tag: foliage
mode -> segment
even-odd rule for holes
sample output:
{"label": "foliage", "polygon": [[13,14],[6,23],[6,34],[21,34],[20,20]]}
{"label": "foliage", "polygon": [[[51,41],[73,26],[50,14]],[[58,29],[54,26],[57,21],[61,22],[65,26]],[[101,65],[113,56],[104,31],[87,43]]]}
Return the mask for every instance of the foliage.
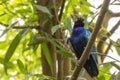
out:
{"label": "foliage", "polygon": [[10,0],[6,0],[8,1],[2,0],[0,2],[0,10],[1,8],[0,15],[0,25],[1,23],[0,29],[3,29],[3,31],[1,31],[2,34],[0,38],[1,38],[0,45],[1,45],[0,48],[0,79],[2,80],[6,79],[7,80],[12,78],[17,79],[20,77],[21,77],[21,80],[30,79],[37,79],[37,77],[33,77],[31,76],[42,72],[41,69],[41,63],[40,59],[39,59],[41,55],[39,54],[40,50],[40,46],[37,46],[36,53],[34,50],[33,45],[28,46],[28,44],[35,35],[36,33],[37,35],[37,31],[35,30],[24,29],[22,30],[13,29],[14,26],[34,26],[38,24],[37,21],[36,8],[32,5],[35,4],[35,1],[17,0],[18,1]]}
{"label": "foliage", "polygon": [[[44,79],[49,80],[51,77],[43,75],[42,73],[41,54],[41,49],[44,51],[45,55],[51,69],[52,71],[53,63],[52,65],[52,60],[50,54],[51,54],[48,47],[45,42],[41,41],[39,41],[39,37],[41,37],[38,32],[37,29],[31,29],[31,26],[35,28],[39,25],[38,20],[37,10],[38,10],[45,14],[49,21],[53,16],[47,8],[46,6],[36,5],[36,0],[0,0],[0,47],[0,80],[8,80],[13,78],[16,80],[20,78],[22,79],[20,80],[29,80],[27,79],[34,80],[38,79],[42,80]],[[94,15],[94,12],[89,8],[94,7],[86,0],[66,0],[64,8],[64,12],[62,16],[62,18],[60,24],[54,25],[51,30],[52,34],[54,34],[57,30],[62,28],[64,31],[64,33],[67,29],[69,33],[71,35],[73,22],[80,13],[87,21],[87,17],[91,17],[91,15]],[[55,39],[50,35],[46,33],[42,33],[45,34],[44,38],[49,42],[53,44],[57,49],[58,47],[57,53],[61,54],[65,56],[73,58],[73,56],[64,45],[63,43]],[[109,80],[111,75],[110,70],[112,66],[117,67],[115,68],[120,69],[120,66],[116,64],[110,63],[105,63],[101,68],[100,75],[96,78],[99,80]],[[113,42],[113,47],[114,45],[116,49],[119,55],[120,55],[120,50],[119,43],[120,41],[118,40],[117,42]],[[26,29],[19,30],[20,27],[26,27]],[[108,74],[104,73],[104,71],[108,71]],[[17,26],[17,28],[14,27]]]}
{"label": "foliage", "polygon": [[[110,70],[112,66],[111,63],[104,63],[103,66],[100,71],[100,74],[97,78],[97,80],[109,80],[110,76],[111,75]],[[107,71],[107,72],[106,73],[106,71]]]}
{"label": "foliage", "polygon": [[112,41],[114,47],[116,48],[118,55],[120,55],[120,39],[119,39],[115,42],[116,41]]}
{"label": "foliage", "polygon": [[46,43],[44,42],[40,45],[42,45],[42,49],[44,53],[48,63],[50,66],[51,71],[53,74],[52,70],[53,72],[53,68],[51,67],[53,67],[52,63],[52,59],[50,55],[49,49]]}

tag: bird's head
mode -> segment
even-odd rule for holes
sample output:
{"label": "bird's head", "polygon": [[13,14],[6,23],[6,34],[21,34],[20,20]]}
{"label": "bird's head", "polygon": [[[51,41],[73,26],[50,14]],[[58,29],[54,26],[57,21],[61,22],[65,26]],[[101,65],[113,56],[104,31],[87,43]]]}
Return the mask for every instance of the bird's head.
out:
{"label": "bird's head", "polygon": [[78,21],[75,21],[74,26],[74,28],[80,27],[84,27],[84,19],[81,17],[76,20]]}

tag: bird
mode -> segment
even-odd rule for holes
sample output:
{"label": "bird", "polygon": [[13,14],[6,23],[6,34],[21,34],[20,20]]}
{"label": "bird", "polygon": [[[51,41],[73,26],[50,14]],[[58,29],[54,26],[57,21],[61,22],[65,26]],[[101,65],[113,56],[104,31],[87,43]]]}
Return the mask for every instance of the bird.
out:
{"label": "bird", "polygon": [[[75,54],[78,60],[80,58],[84,50],[85,49],[89,39],[90,39],[91,35],[91,32],[87,29],[83,26],[85,26],[84,20],[85,19],[81,17],[76,20],[78,21],[75,21],[72,32],[71,36],[68,41],[69,41],[72,47],[72,49],[73,49]],[[96,46],[95,44],[92,46],[91,53],[88,58],[84,65],[84,67],[88,73],[91,77],[96,77],[99,73],[98,68],[97,64],[98,65],[97,51]]]}

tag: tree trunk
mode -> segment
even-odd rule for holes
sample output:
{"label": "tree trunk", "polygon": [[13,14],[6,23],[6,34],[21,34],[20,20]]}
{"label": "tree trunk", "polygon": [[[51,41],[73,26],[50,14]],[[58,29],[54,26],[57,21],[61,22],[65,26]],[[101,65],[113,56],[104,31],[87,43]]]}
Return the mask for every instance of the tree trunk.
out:
{"label": "tree trunk", "polygon": [[56,80],[64,80],[63,77],[63,72],[64,74],[63,69],[63,56],[60,54],[58,54],[58,79]]}
{"label": "tree trunk", "polygon": [[[40,31],[39,29],[40,35],[41,33],[42,35],[41,30],[48,33],[48,34],[52,36],[51,31],[52,26],[56,25],[56,23],[57,25],[59,21],[58,20],[58,12],[60,8],[58,7],[60,7],[62,2],[64,1],[61,0],[37,0],[37,4],[40,5],[47,7],[52,15],[52,20],[50,20],[52,21],[48,20],[48,18],[44,15],[45,14],[39,11],[38,12],[38,22],[40,26]],[[51,43],[47,42],[47,44],[49,48],[51,55],[53,63],[53,75],[51,71],[50,72],[50,67],[47,61],[45,56],[44,55],[43,50],[42,52],[42,56],[41,54],[42,58],[42,71],[44,75],[46,75],[54,77],[55,80],[57,79],[56,66],[56,60],[57,62],[56,58],[57,54],[56,56],[56,49]],[[63,62],[61,60],[61,54],[58,61],[58,64],[61,65],[60,70],[62,71],[63,67],[62,69],[63,66],[62,66]],[[61,78],[63,74],[62,73],[62,72],[59,73],[62,75],[60,76]],[[42,36],[44,36],[43,34]],[[61,80],[63,80],[62,78]],[[59,35],[59,32],[58,33]]]}
{"label": "tree trunk", "polygon": [[64,80],[68,79],[68,76],[70,76],[71,66],[71,59],[67,57],[64,57],[64,65],[63,69],[64,73]]}
{"label": "tree trunk", "polygon": [[54,76],[52,77],[56,78],[56,58],[55,47],[53,46],[49,43],[48,42],[48,47],[49,47],[52,59],[53,65],[53,75],[52,73],[49,65],[43,52],[41,53],[42,55],[41,54],[42,60],[42,68],[43,74],[49,76]]}
{"label": "tree trunk", "polygon": [[[51,76],[55,78],[56,80],[56,55],[55,48],[51,43],[47,42],[47,44],[51,54],[53,65],[53,75],[52,72],[49,70],[51,70],[49,65],[47,61],[45,56],[44,55],[43,51],[41,51],[42,56],[41,54],[42,60],[42,71],[44,75]],[[51,35],[51,28],[53,24],[52,25],[50,21],[44,22],[49,19],[44,15],[45,14],[39,11],[38,12],[38,22],[40,26],[40,28],[39,33],[42,34],[41,31],[45,32]],[[49,0],[49,2],[46,0],[37,0],[38,3],[36,4],[41,5],[47,7],[50,11],[51,13],[52,11],[51,6],[53,5],[52,0]],[[52,23],[54,23],[53,21]],[[44,36],[43,34],[42,36]]]}

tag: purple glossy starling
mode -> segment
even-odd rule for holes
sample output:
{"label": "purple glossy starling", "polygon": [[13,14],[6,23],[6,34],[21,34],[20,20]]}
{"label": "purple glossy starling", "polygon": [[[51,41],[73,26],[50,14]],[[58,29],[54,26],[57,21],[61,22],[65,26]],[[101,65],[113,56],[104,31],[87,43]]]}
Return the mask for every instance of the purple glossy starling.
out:
{"label": "purple glossy starling", "polygon": [[[80,58],[83,52],[86,47],[87,43],[91,36],[91,32],[87,29],[84,28],[84,19],[83,18],[79,18],[74,24],[74,25],[71,37],[70,37],[69,41],[71,44],[75,54],[78,60]],[[97,50],[95,44],[92,46],[91,52],[89,57],[84,65],[84,67],[90,76],[93,77],[97,76],[99,73],[97,65],[98,63],[97,54]]]}

